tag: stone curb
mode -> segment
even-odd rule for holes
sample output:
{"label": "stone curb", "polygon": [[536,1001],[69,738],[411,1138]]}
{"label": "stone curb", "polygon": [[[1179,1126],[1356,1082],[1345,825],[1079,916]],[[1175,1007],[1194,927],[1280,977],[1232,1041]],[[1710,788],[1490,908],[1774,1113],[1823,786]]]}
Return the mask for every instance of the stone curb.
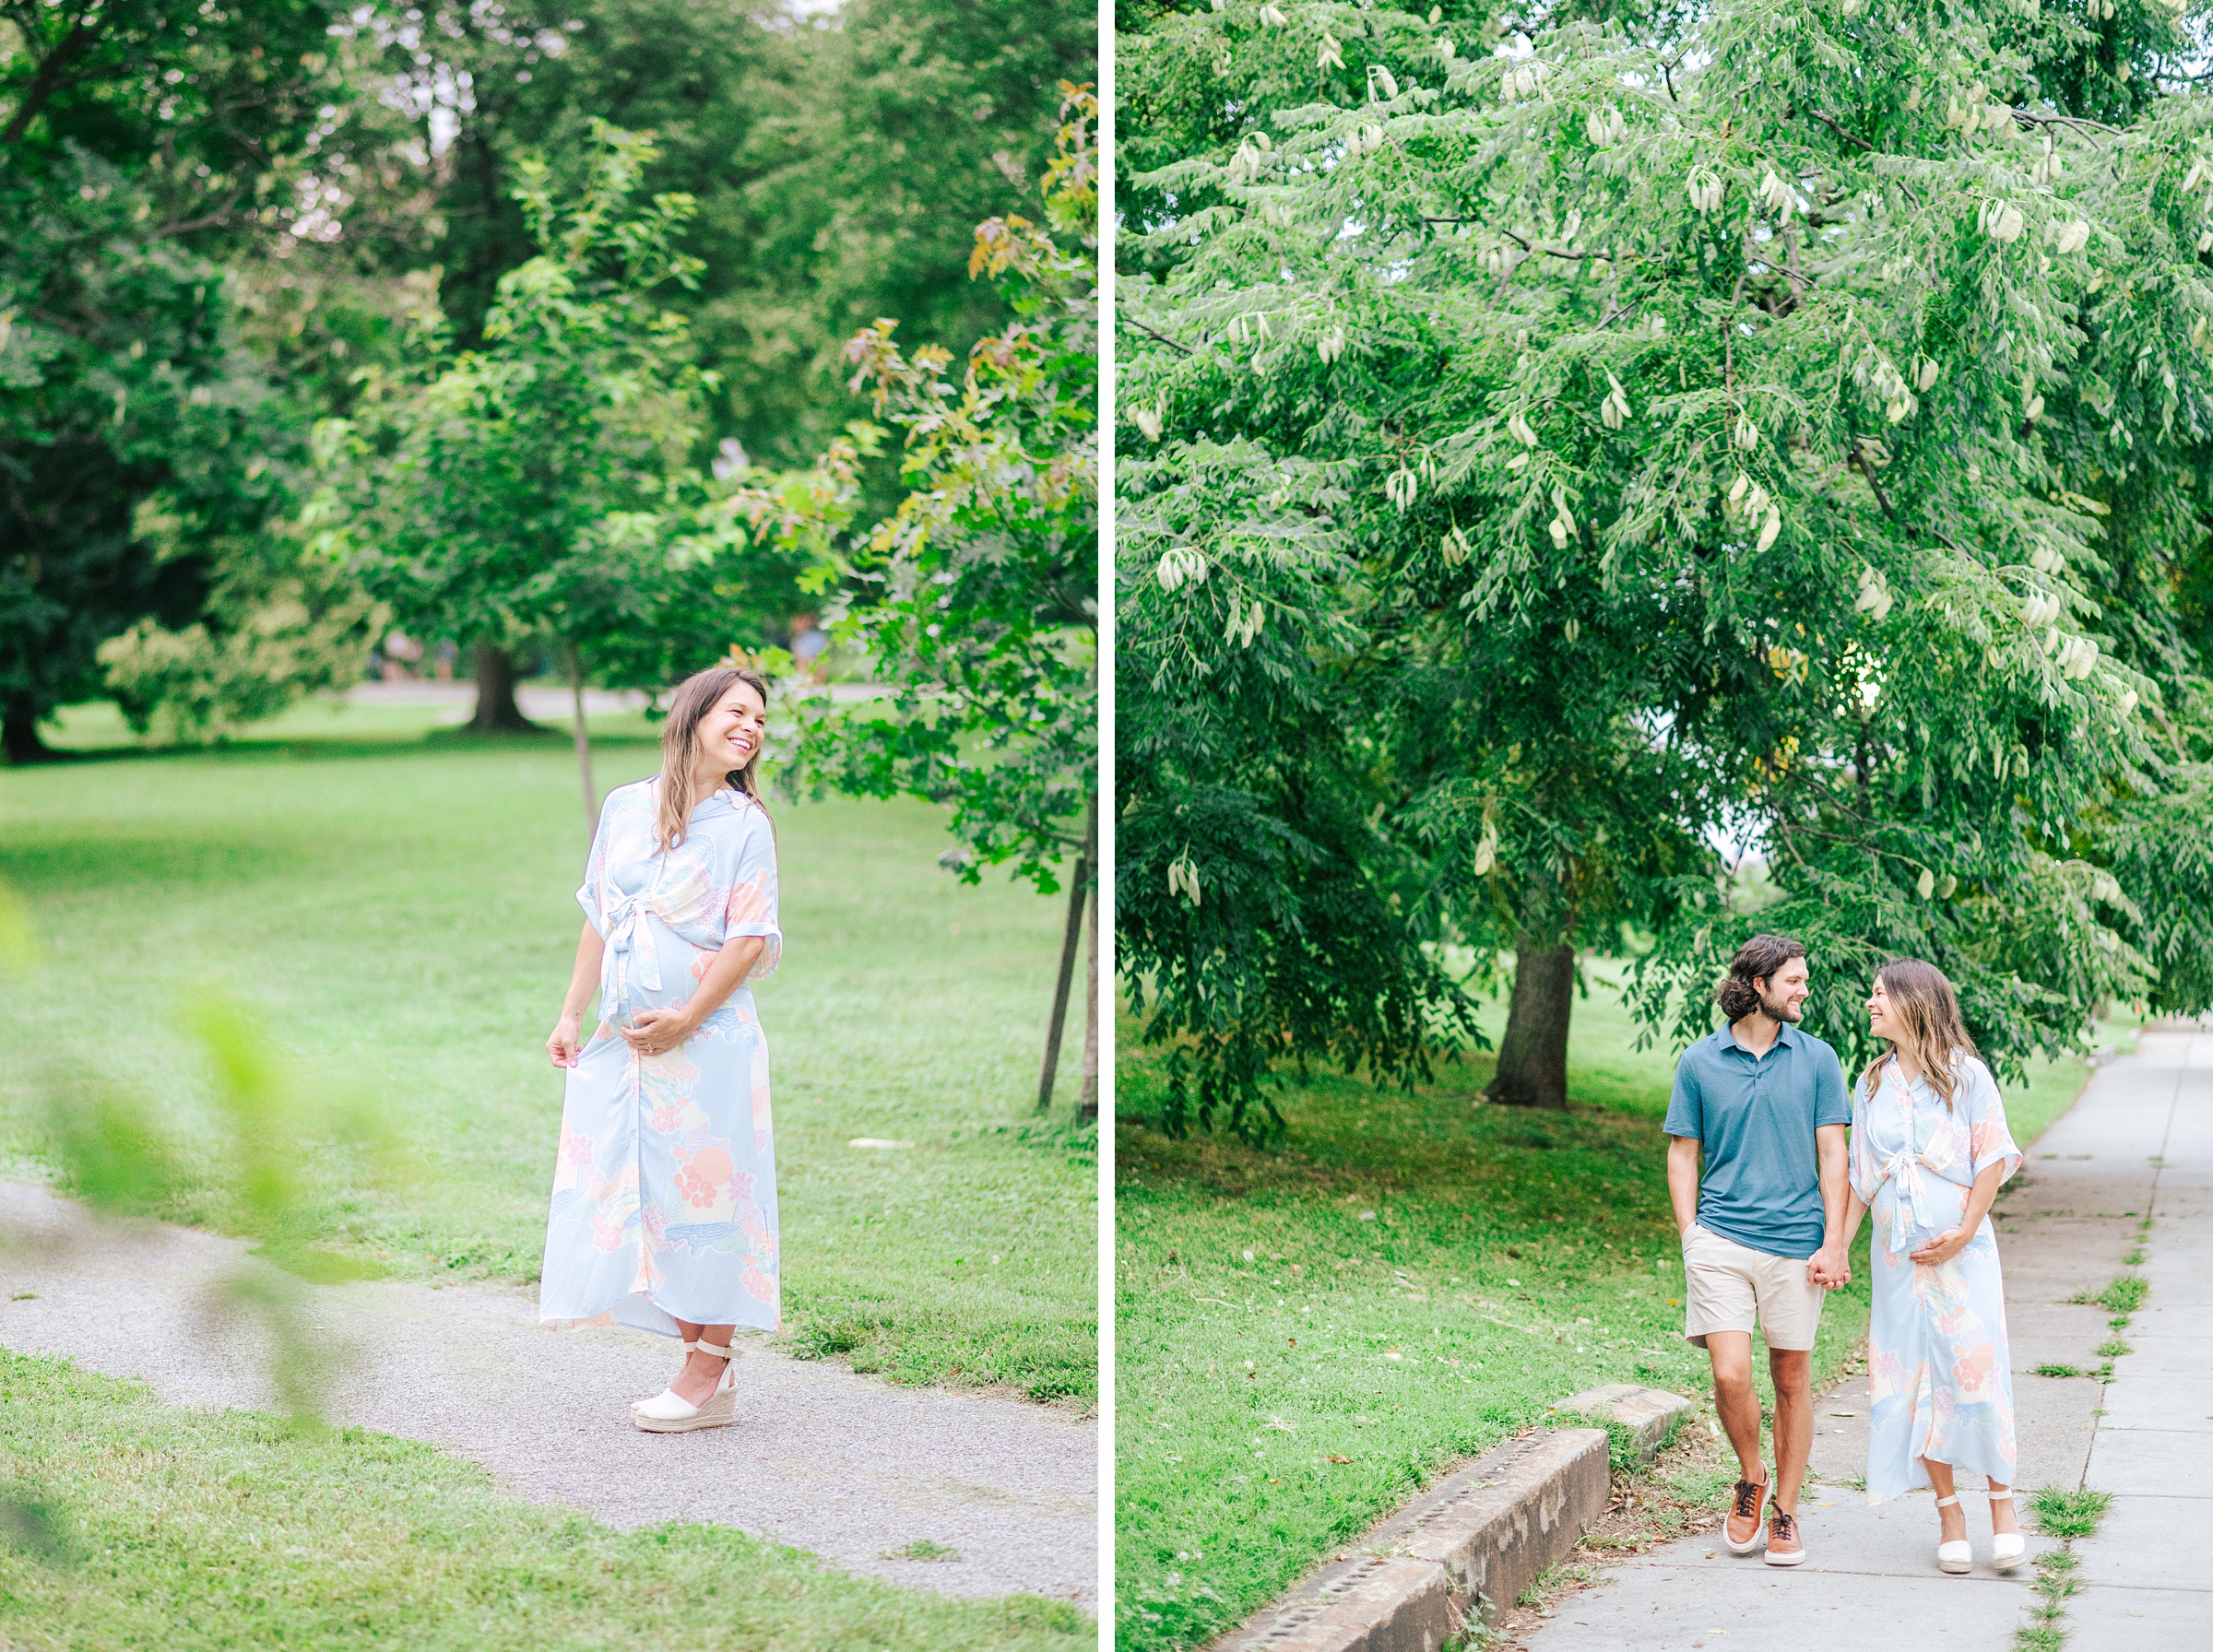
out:
{"label": "stone curb", "polygon": [[1617,1423],[1629,1429],[1636,1434],[1640,1457],[1649,1464],[1667,1443],[1681,1422],[1695,1409],[1694,1402],[1681,1395],[1629,1384],[1615,1384],[1580,1392],[1557,1402],[1551,1410],[1560,1414]]}
{"label": "stone curb", "polygon": [[1435,1652],[1485,1604],[1493,1612],[1509,1607],[1538,1575],[1570,1554],[1584,1529],[1604,1511],[1610,1495],[1609,1435],[1600,1428],[1542,1430],[1505,1443],[1444,1480],[1369,1532],[1341,1560],[1319,1569],[1273,1607],[1215,1644],[1221,1652]]}

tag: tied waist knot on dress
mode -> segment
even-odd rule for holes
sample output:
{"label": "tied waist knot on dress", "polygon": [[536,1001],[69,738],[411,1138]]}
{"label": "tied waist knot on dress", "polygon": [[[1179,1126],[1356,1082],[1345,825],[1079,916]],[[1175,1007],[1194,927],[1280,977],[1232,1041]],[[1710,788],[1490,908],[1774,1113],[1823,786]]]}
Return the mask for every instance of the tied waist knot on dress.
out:
{"label": "tied waist knot on dress", "polygon": [[611,904],[608,912],[605,948],[602,960],[600,1021],[614,1023],[620,1013],[622,984],[626,969],[634,969],[634,983],[647,991],[658,992],[663,987],[656,947],[648,926],[652,908],[647,893],[628,894]]}
{"label": "tied waist knot on dress", "polygon": [[1876,1192],[1884,1181],[1891,1185],[1893,1191],[1888,1222],[1885,1237],[1885,1251],[1892,1257],[1908,1254],[1913,1249],[1916,1232],[1934,1234],[1937,1230],[1931,1213],[1931,1198],[1922,1173],[1923,1158],[1910,1149],[1901,1149],[1879,1165]]}

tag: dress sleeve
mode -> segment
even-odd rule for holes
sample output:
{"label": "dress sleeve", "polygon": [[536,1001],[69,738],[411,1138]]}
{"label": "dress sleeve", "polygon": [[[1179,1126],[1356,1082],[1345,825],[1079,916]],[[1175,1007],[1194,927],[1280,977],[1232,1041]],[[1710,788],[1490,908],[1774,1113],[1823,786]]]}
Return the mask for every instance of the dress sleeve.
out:
{"label": "dress sleeve", "polygon": [[780,962],[781,950],[775,831],[764,810],[755,803],[745,808],[725,913],[725,941],[749,937],[764,937],[764,946],[747,979],[761,980],[773,974]]}
{"label": "dress sleeve", "polygon": [[611,823],[616,794],[611,791],[603,802],[587,860],[583,882],[576,893],[576,898],[596,933],[605,939],[607,903],[606,900],[608,858],[610,851]]}
{"label": "dress sleeve", "polygon": [[1872,1103],[1864,1081],[1854,1084],[1852,1089],[1852,1108],[1848,1174],[1852,1191],[1863,1204],[1872,1206],[1880,1185],[1880,1177],[1869,1129],[1869,1114]]}
{"label": "dress sleeve", "polygon": [[2018,1171],[2023,1156],[2011,1136],[2003,1101],[1993,1077],[1982,1062],[1971,1058],[1965,1063],[1964,1096],[1972,1175],[1979,1178],[1982,1173],[1994,1164],[2003,1164],[2001,1183]]}

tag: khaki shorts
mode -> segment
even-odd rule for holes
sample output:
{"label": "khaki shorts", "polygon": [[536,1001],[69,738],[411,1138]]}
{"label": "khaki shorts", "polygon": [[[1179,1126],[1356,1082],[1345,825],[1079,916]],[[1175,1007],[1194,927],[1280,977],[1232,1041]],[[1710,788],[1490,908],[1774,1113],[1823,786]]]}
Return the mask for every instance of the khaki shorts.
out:
{"label": "khaki shorts", "polygon": [[1686,1285],[1686,1337],[1693,1345],[1705,1348],[1708,1334],[1719,1331],[1752,1331],[1757,1324],[1770,1351],[1809,1351],[1813,1346],[1826,1291],[1809,1280],[1807,1261],[1759,1252],[1693,1223],[1682,1234]]}

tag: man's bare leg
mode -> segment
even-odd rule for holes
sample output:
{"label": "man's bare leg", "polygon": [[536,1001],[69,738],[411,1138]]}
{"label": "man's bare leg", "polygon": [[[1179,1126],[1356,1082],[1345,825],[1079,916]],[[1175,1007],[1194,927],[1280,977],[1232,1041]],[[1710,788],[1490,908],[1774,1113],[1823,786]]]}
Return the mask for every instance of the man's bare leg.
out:
{"label": "man's bare leg", "polygon": [[1760,1407],[1751,1374],[1750,1332],[1720,1330],[1707,1335],[1707,1347],[1712,1369],[1716,1411],[1730,1444],[1738,1457],[1741,1479],[1757,1484],[1767,1478],[1761,1453],[1761,1424]]}
{"label": "man's bare leg", "polygon": [[[1775,1404],[1772,1437],[1776,1461],[1775,1506],[1784,1514],[1793,1516],[1809,1460],[1814,1428],[1810,1390],[1810,1351],[1769,1350]],[[1757,1428],[1757,1406],[1754,1402],[1754,1422]]]}

